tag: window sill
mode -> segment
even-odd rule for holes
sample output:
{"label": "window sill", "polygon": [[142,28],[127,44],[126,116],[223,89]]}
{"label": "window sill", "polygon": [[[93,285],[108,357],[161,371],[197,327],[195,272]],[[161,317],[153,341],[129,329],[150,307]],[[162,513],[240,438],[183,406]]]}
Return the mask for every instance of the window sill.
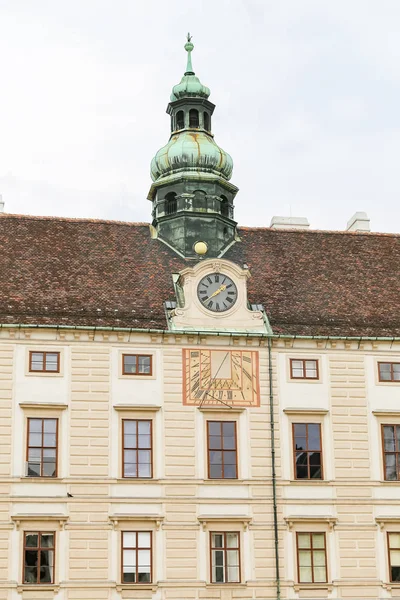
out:
{"label": "window sill", "polygon": [[117,584],[116,589],[117,592],[120,592],[124,590],[140,590],[138,591],[148,590],[154,592],[158,591],[157,590],[157,584],[147,583],[146,584],[140,583],[127,583],[123,584]]}
{"label": "window sill", "polygon": [[32,591],[37,592],[40,590],[45,591],[51,591],[55,593],[58,593],[60,588],[58,584],[18,584],[17,587],[17,592],[20,593],[28,591]]}
{"label": "window sill", "polygon": [[329,583],[302,583],[300,584],[298,583],[294,585],[294,592],[298,592],[302,590],[308,591],[306,590],[326,590],[326,592],[331,593],[333,589],[333,585]]}

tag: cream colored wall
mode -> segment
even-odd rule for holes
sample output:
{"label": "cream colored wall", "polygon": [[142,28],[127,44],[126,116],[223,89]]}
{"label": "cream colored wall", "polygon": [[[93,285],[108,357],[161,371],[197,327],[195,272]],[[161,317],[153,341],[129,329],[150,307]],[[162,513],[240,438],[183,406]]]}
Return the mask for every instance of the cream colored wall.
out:
{"label": "cream colored wall", "polygon": [[[37,592],[16,587],[21,583],[22,529],[34,529],[39,515],[68,516],[68,523],[50,523],[58,532],[57,563],[59,588],[49,594],[61,600],[136,598],[183,599],[275,598],[275,585],[268,366],[268,351],[258,340],[197,337],[107,334],[66,333],[63,338],[51,331],[20,332],[13,339],[3,330],[0,334],[1,451],[0,456],[0,595],[8,589],[7,600],[34,597]],[[376,346],[308,341],[278,342],[272,344],[280,564],[283,597],[383,598],[395,595],[395,586],[388,586],[386,530],[399,517],[400,485],[381,481],[380,417],[373,413],[379,410],[396,411],[395,395],[400,386],[380,386],[375,379],[376,362],[382,355],[386,361],[400,355],[400,349],[385,343]],[[182,405],[182,349],[197,344],[208,347],[250,346],[260,352],[261,408],[204,410]],[[45,403],[66,404],[57,415],[61,420],[61,477],[56,480],[35,480],[22,477],[26,442],[25,421],[28,410],[45,411]],[[121,480],[121,419],[127,416],[154,419],[154,480],[144,481]],[[150,528],[154,533],[154,586],[120,586],[120,526]],[[239,480],[223,482],[207,480],[206,420],[223,418],[238,422]],[[298,418],[322,422],[325,481],[296,482],[293,475],[291,425]],[[218,586],[209,584],[209,531],[225,529],[241,531],[242,584]],[[321,530],[327,534],[329,586],[298,586],[296,573],[295,530]],[[62,350],[63,373],[60,377],[28,376],[25,370],[27,351],[41,347]],[[154,378],[143,380],[121,378],[120,369],[121,352],[154,352]],[[315,358],[320,360],[322,383],[291,382],[288,377],[289,358]],[[17,531],[15,518],[35,514],[31,523],[24,521]],[[389,524],[376,525],[383,517],[393,517]],[[37,403],[37,408],[21,408],[20,403]]]}

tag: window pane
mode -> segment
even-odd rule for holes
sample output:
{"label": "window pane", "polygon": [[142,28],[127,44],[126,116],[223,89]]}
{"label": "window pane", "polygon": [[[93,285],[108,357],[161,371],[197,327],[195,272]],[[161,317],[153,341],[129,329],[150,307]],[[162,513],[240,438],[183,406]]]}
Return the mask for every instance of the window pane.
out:
{"label": "window pane", "polygon": [[127,373],[136,373],[136,366],[137,362],[136,357],[135,355],[124,355],[124,372]]}
{"label": "window pane", "polygon": [[393,454],[385,454],[385,476],[386,480],[397,480],[396,463],[395,455]]}
{"label": "window pane", "polygon": [[56,446],[56,434],[50,433],[45,433],[43,436],[43,446],[55,448]]}
{"label": "window pane", "polygon": [[224,564],[224,554],[222,550],[217,550],[213,551],[213,565],[216,566],[223,566]]}
{"label": "window pane", "polygon": [[301,548],[310,548],[311,546],[310,539],[310,535],[307,533],[303,534],[299,533],[298,536],[297,541],[298,539],[298,547]]}
{"label": "window pane", "polygon": [[55,419],[45,419],[43,422],[43,427],[44,433],[51,434],[49,433],[56,434],[57,428],[57,420]]}
{"label": "window pane", "polygon": [[306,377],[313,378],[317,378],[317,361],[313,360],[306,360],[305,363]]}
{"label": "window pane", "polygon": [[124,434],[136,434],[137,421],[131,420],[126,420],[122,423],[124,423]]}
{"label": "window pane", "polygon": [[400,363],[394,363],[393,366],[393,380],[395,381],[399,381],[400,379]]}
{"label": "window pane", "polygon": [[228,550],[226,553],[227,566],[234,567],[239,566],[239,551],[237,550]]}
{"label": "window pane", "polygon": [[313,548],[324,548],[325,546],[325,538],[324,534],[320,533],[322,534],[313,534],[312,536]]}
{"label": "window pane", "polygon": [[379,366],[380,379],[384,381],[390,381],[391,379],[391,367],[390,363],[380,363]]}
{"label": "window pane", "polygon": [[139,464],[138,469],[138,477],[142,477],[149,478],[151,477],[151,464]]}
{"label": "window pane", "polygon": [[312,562],[311,555],[311,550],[300,550],[299,553],[299,565],[302,567],[311,566]]}
{"label": "window pane", "polygon": [[220,566],[216,566],[218,567],[213,567],[212,571],[213,575],[213,579],[212,579],[214,583],[224,583],[224,567]]}
{"label": "window pane", "polygon": [[128,547],[132,548],[136,546],[136,533],[134,532],[123,532],[123,547],[127,548]]}
{"label": "window pane", "polygon": [[25,566],[24,571],[24,583],[37,583],[37,568],[35,565],[34,567],[30,566]]}
{"label": "window pane", "polygon": [[227,570],[228,572],[228,582],[239,582],[239,567],[237,566],[228,566]]}
{"label": "window pane", "polygon": [[138,565],[141,566],[145,566],[150,565],[150,550],[139,550],[138,553]]}
{"label": "window pane", "polygon": [[46,353],[46,361],[45,365],[46,367],[46,371],[57,371],[58,369],[58,353]]}
{"label": "window pane", "polygon": [[135,435],[129,434],[125,434],[124,437],[124,447],[127,448],[136,448],[137,446],[137,436]]}
{"label": "window pane", "polygon": [[324,568],[325,566],[325,551],[323,550],[318,550],[313,552],[313,560],[314,566],[319,567],[323,566]]}
{"label": "window pane", "polygon": [[150,435],[151,431],[151,422],[149,421],[138,421],[138,429],[139,435]]}
{"label": "window pane", "polygon": [[225,464],[224,467],[224,478],[236,478],[237,476],[236,469],[236,465],[231,465]]}
{"label": "window pane", "polygon": [[151,462],[151,451],[149,450],[139,450],[138,453],[138,460],[139,464],[150,464]]}
{"label": "window pane", "polygon": [[53,566],[54,552],[51,550],[41,551],[40,579],[40,583],[51,583],[53,576]]}
{"label": "window pane", "polygon": [[139,356],[139,362],[138,360],[139,368],[139,373],[145,374],[149,374],[151,370],[151,357],[141,356]]}
{"label": "window pane", "polygon": [[143,548],[150,548],[151,544],[151,536],[150,532],[138,532],[138,547]]}
{"label": "window pane", "polygon": [[224,464],[233,465],[237,464],[236,463],[236,452],[232,451],[225,451],[223,455],[224,460]]}
{"label": "window pane", "polygon": [[209,448],[212,449],[221,449],[222,447],[222,440],[221,436],[211,436],[210,434],[209,439]]}
{"label": "window pane", "polygon": [[221,434],[221,426],[220,422],[216,422],[210,421],[208,424],[209,435],[212,436],[220,436]]}
{"label": "window pane", "polygon": [[123,570],[123,582],[126,583],[135,583],[136,581],[136,572],[135,567],[125,567],[124,565]]}
{"label": "window pane", "polygon": [[[237,548],[238,546],[238,534],[236,533],[227,533],[226,536],[226,544],[227,548]],[[228,563],[229,565],[229,560]]]}
{"label": "window pane", "polygon": [[[294,432],[295,438],[300,437],[305,439],[306,437],[307,432],[306,431],[306,424],[301,424],[303,423],[299,424],[294,424]],[[305,446],[305,441],[304,444]]]}
{"label": "window pane", "polygon": [[400,567],[392,567],[391,570],[391,581],[400,581]]}
{"label": "window pane", "polygon": [[235,449],[236,447],[236,440],[234,436],[224,436],[223,441],[223,448],[227,450],[228,449]]}
{"label": "window pane", "polygon": [[303,377],[303,362],[298,360],[292,360],[291,363],[292,373],[292,377]]}
{"label": "window pane", "polygon": [[213,465],[217,465],[222,464],[222,452],[220,451],[211,451],[210,453],[209,451],[210,464]]}
{"label": "window pane", "polygon": [[150,577],[151,569],[150,565],[138,568],[138,582],[143,583],[149,583],[151,579]]}
{"label": "window pane", "polygon": [[124,569],[125,571],[125,567],[132,567],[136,566],[136,551],[134,550],[124,550],[123,553],[123,561]]}
{"label": "window pane", "polygon": [[312,583],[312,571],[311,567],[300,567],[299,570],[299,578],[301,583]]}
{"label": "window pane", "polygon": [[138,471],[137,466],[136,464],[128,463],[124,463],[124,477],[135,477],[139,476],[137,474]]}
{"label": "window pane", "polygon": [[210,478],[222,479],[222,465],[210,465]]}
{"label": "window pane", "polygon": [[41,537],[41,545],[42,547],[46,547],[53,548],[54,546],[54,534],[42,534]]}
{"label": "window pane", "polygon": [[390,553],[390,562],[391,566],[396,566],[400,567],[400,550],[391,550]]}
{"label": "window pane", "polygon": [[38,534],[34,533],[27,533],[25,536],[25,546],[30,547],[38,547]]}
{"label": "window pane", "polygon": [[34,550],[26,550],[25,553],[25,565],[28,566],[37,566],[38,562],[38,551]]}
{"label": "window pane", "polygon": [[43,463],[43,471],[42,475],[46,477],[55,477],[56,473],[56,464],[55,459],[45,459]]}
{"label": "window pane", "polygon": [[400,533],[390,533],[389,536],[389,544],[390,548],[399,548],[400,550]]}
{"label": "window pane", "polygon": [[322,471],[320,466],[310,466],[310,479],[322,479]]}
{"label": "window pane", "polygon": [[225,422],[222,424],[223,436],[226,437],[235,437],[235,424],[232,422]]}
{"label": "window pane", "polygon": [[39,462],[30,462],[29,460],[28,464],[28,468],[27,475],[30,477],[40,477],[41,475],[41,463]]}
{"label": "window pane", "polygon": [[319,424],[309,424],[308,427],[308,450],[320,450],[321,448],[320,437],[320,428]]}
{"label": "window pane", "polygon": [[383,431],[384,429],[384,447],[385,451],[395,451],[395,443],[394,426],[384,426]]}
{"label": "window pane", "polygon": [[319,567],[314,567],[314,582],[326,582],[326,567],[324,566],[317,566]]}
{"label": "window pane", "polygon": [[30,433],[29,436],[29,446],[37,447],[41,447],[42,445],[42,434],[40,433]]}
{"label": "window pane", "polygon": [[28,460],[34,462],[40,463],[42,454],[41,448],[29,448],[28,453]]}
{"label": "window pane", "polygon": [[42,427],[43,423],[42,419],[29,419],[29,429],[30,433],[41,433],[42,431]]}
{"label": "window pane", "polygon": [[296,478],[299,479],[308,479],[308,467],[306,466],[302,466],[296,465]]}
{"label": "window pane", "polygon": [[138,438],[138,444],[139,448],[151,448],[151,436],[149,435],[139,435]]}
{"label": "window pane", "polygon": [[212,546],[216,548],[222,548],[223,546],[223,535],[221,534],[212,534]]}
{"label": "window pane", "polygon": [[31,354],[31,362],[30,369],[34,371],[35,370],[43,370],[43,353],[38,353],[34,352],[32,353]]}

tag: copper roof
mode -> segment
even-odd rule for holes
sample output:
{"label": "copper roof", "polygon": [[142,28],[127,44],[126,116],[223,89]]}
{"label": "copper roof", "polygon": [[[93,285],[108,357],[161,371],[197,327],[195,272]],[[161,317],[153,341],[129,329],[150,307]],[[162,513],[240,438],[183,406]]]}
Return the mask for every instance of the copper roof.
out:
{"label": "copper roof", "polygon": [[[150,238],[148,224],[26,216],[2,214],[0,218],[0,324],[43,324],[167,329],[163,302],[175,299],[171,273],[178,273],[187,263],[161,242]],[[266,228],[242,228],[238,230],[242,241],[234,245],[223,257],[242,265],[247,264],[252,274],[248,286],[249,302],[264,305],[274,333],[294,335],[371,336],[400,336],[400,235],[388,234],[287,230],[277,230]]]}

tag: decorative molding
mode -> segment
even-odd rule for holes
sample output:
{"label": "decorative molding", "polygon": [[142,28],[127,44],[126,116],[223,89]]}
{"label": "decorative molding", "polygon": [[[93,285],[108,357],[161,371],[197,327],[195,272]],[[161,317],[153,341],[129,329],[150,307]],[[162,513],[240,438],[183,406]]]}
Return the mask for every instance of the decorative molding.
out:
{"label": "decorative molding", "polygon": [[17,530],[19,530],[21,524],[26,522],[30,523],[33,522],[42,521],[54,523],[58,523],[61,530],[63,530],[65,526],[69,519],[69,516],[60,514],[58,515],[40,514],[36,513],[34,514],[11,515],[10,518],[14,523]]}
{"label": "decorative molding", "polygon": [[114,410],[119,411],[140,411],[155,412],[160,411],[162,407],[161,406],[153,405],[146,405],[140,404],[142,405],[134,404],[136,405],[128,404],[124,405],[118,404],[120,405],[114,405]]}
{"label": "decorative molding", "polygon": [[232,523],[237,523],[242,524],[245,531],[249,528],[248,527],[252,522],[252,517],[241,515],[209,515],[205,516],[197,516],[198,520],[202,527],[203,531],[207,531],[207,524],[217,522]]}
{"label": "decorative molding", "polygon": [[384,531],[387,524],[395,524],[400,525],[400,516],[383,516],[381,517],[376,517],[375,520],[381,531]]}
{"label": "decorative molding", "polygon": [[40,596],[40,592],[44,592],[48,591],[53,592],[56,594],[60,591],[60,584],[18,584],[16,588],[17,592],[20,594],[24,592],[36,592]]}
{"label": "decorative molding", "polygon": [[372,414],[378,417],[400,417],[400,408],[399,410],[391,409],[378,409],[372,411]]}
{"label": "decorative molding", "polygon": [[116,530],[119,523],[122,522],[144,522],[155,523],[157,531],[160,529],[165,517],[161,515],[142,515],[122,514],[118,514],[109,516],[109,522],[113,525],[113,529]]}
{"label": "decorative molding", "polygon": [[293,531],[294,524],[304,524],[308,523],[319,524],[327,524],[330,532],[332,532],[338,520],[336,517],[330,516],[308,515],[294,515],[296,516],[284,517],[288,530]]}
{"label": "decorative molding", "polygon": [[60,403],[38,402],[22,402],[18,405],[23,409],[34,409],[57,410],[65,410],[68,408],[68,404]]}
{"label": "decorative molding", "polygon": [[293,588],[295,592],[299,592],[303,590],[325,590],[327,593],[331,593],[333,590],[333,585],[329,583],[314,583],[310,584],[300,583],[296,583]]}
{"label": "decorative molding", "polygon": [[152,592],[156,592],[158,587],[157,584],[147,583],[149,584],[143,584],[134,583],[130,584],[117,584],[116,587],[116,591],[120,593],[124,590],[132,590],[145,591],[147,590]]}
{"label": "decorative molding", "polygon": [[291,415],[301,414],[310,415],[319,415],[323,416],[329,413],[329,409],[311,408],[287,408],[283,409],[284,414]]}
{"label": "decorative molding", "polygon": [[[198,410],[205,413],[226,412],[230,414],[241,413],[245,412],[247,409],[247,407],[242,407],[228,406],[222,403],[219,405],[214,405],[212,406],[208,405],[198,406]],[[254,408],[253,406],[248,408]]]}

